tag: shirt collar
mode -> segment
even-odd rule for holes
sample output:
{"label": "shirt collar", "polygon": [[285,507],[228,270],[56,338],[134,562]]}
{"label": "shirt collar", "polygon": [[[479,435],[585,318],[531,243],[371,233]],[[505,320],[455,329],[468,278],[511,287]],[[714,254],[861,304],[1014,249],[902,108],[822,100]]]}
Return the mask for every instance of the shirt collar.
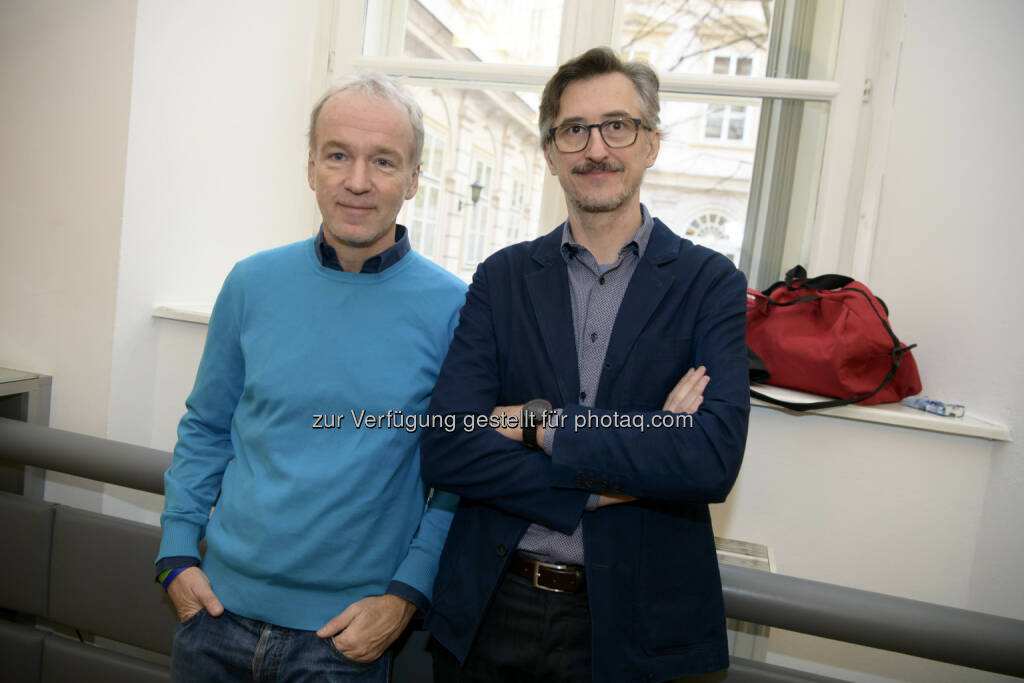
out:
{"label": "shirt collar", "polygon": [[[620,255],[630,249],[639,258],[643,256],[650,238],[653,227],[653,219],[645,205],[641,204],[642,223],[630,239],[623,246],[620,250]],[[567,219],[562,225],[562,234],[561,251],[563,259],[567,262],[574,257],[577,251],[586,249],[573,238],[570,224]]]}
{"label": "shirt collar", "polygon": [[[377,273],[381,272],[398,262],[411,250],[411,246],[406,227],[397,223],[395,234],[395,243],[380,253],[366,260],[362,266],[361,273]],[[322,224],[314,243],[315,252],[320,263],[323,267],[337,270],[343,270],[334,248],[324,239],[324,228]]]}

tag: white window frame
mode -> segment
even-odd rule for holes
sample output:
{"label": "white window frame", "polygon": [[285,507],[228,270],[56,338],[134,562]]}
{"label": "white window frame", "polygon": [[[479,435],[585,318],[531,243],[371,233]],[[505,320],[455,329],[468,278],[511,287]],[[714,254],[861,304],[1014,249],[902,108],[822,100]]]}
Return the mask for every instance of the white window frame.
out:
{"label": "white window frame", "polygon": [[[867,83],[874,83],[874,92],[890,94],[895,80],[902,7],[898,0],[845,0],[834,79],[822,80],[660,73],[662,94],[704,95],[743,98],[785,98],[829,103],[828,128],[810,242],[809,272],[845,272],[862,279],[869,272],[891,101],[881,97],[877,107],[864,107]],[[380,0],[371,4],[360,0],[321,0],[329,5],[323,11],[332,17],[325,59],[325,67],[314,84],[325,84],[356,68],[373,69],[427,86],[540,90],[557,67],[410,59],[401,57],[408,0]],[[594,3],[583,0],[564,0],[559,63],[596,45],[618,45],[625,0]],[[546,175],[540,205],[541,225],[554,225],[565,217],[565,209],[559,185]],[[364,41],[363,24],[368,21],[374,29],[365,37],[383,57],[363,57],[360,51]]]}

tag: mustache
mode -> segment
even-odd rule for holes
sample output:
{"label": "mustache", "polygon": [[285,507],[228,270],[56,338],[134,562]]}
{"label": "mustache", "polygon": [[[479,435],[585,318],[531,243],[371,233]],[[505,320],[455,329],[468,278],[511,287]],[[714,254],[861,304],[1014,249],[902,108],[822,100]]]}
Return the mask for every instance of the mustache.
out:
{"label": "mustache", "polygon": [[624,165],[608,162],[587,162],[583,164],[572,168],[572,173],[577,174],[587,173],[593,171],[608,171],[615,172],[624,170]]}

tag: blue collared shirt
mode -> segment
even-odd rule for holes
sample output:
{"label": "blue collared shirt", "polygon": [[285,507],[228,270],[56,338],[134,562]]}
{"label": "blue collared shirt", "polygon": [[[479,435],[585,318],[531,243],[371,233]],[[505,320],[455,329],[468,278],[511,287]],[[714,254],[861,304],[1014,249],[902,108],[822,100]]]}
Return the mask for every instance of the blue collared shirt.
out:
{"label": "blue collared shirt", "polygon": [[[632,237],[621,248],[616,261],[609,264],[598,264],[593,254],[574,239],[569,221],[563,223],[561,253],[567,268],[576,345],[580,391],[576,398],[581,406],[594,407],[605,356],[617,314],[639,260],[645,252],[653,227],[653,220],[647,208],[641,204],[641,224]],[[582,522],[570,536],[533,522],[520,540],[518,549],[545,561],[568,564],[583,565]],[[542,448],[551,456],[558,428],[546,428]],[[591,494],[586,510],[595,509],[599,496]]]}
{"label": "blue collared shirt", "polygon": [[[360,273],[379,273],[401,260],[411,249],[411,245],[406,227],[397,223],[395,234],[395,242],[382,252],[366,260],[361,269]],[[338,259],[336,251],[325,239],[323,224],[320,229],[314,243],[317,257],[322,266],[340,271],[344,270]]]}

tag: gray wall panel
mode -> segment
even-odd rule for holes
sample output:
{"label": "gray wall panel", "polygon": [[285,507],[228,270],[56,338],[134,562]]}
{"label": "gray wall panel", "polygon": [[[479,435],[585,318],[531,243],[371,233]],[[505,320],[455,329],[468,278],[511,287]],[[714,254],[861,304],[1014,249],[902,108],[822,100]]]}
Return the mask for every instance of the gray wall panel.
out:
{"label": "gray wall panel", "polygon": [[51,536],[56,505],[0,491],[0,555],[3,565],[3,579],[0,583],[0,606],[13,610],[45,617],[47,611]]}
{"label": "gray wall panel", "polygon": [[10,683],[35,683],[40,678],[44,634],[34,628],[0,620],[0,680]]}
{"label": "gray wall panel", "polygon": [[43,651],[41,683],[140,683],[169,683],[171,679],[168,669],[135,658],[51,634],[45,641]]}
{"label": "gray wall panel", "polygon": [[159,545],[160,531],[157,527],[86,511],[60,506],[55,515],[53,552],[51,570],[50,616],[54,620],[81,630],[169,655],[177,618],[163,588],[154,581],[154,561]]}

